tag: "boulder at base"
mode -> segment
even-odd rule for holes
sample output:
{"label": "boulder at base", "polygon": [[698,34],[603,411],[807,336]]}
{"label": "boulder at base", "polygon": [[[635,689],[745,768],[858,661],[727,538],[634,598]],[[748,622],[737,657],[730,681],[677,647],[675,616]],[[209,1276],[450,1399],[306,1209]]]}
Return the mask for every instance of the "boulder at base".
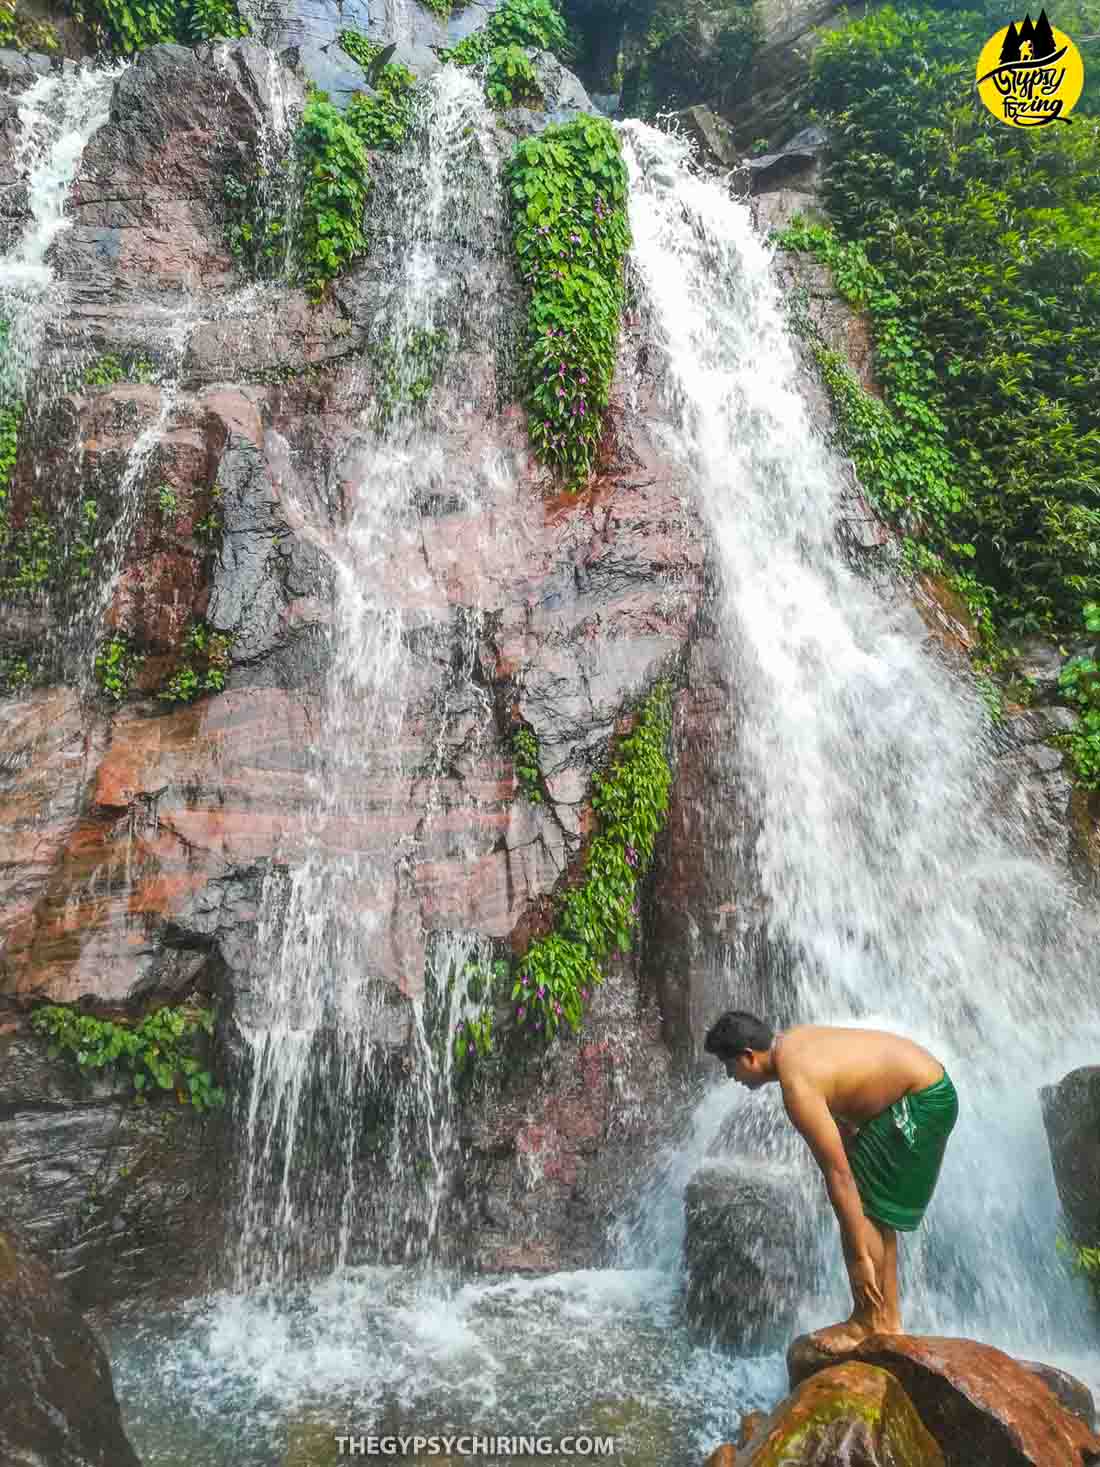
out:
{"label": "boulder at base", "polygon": [[884,1370],[860,1364],[844,1364],[822,1370],[803,1382],[766,1418],[755,1424],[749,1440],[735,1456],[729,1446],[718,1447],[708,1460],[708,1467],[834,1467],[842,1462],[847,1467],[944,1467],[943,1455],[898,1382]]}
{"label": "boulder at base", "polygon": [[685,1191],[686,1222],[683,1257],[687,1276],[686,1307],[692,1326],[729,1348],[753,1351],[779,1348],[795,1326],[799,1287],[799,1198],[789,1175],[766,1163],[743,1160],[734,1167],[709,1166],[694,1174]]}
{"label": "boulder at base", "polygon": [[1100,1066],[1087,1066],[1070,1072],[1055,1086],[1043,1087],[1040,1092],[1044,1124],[1047,1132],[1055,1180],[1071,1236],[1079,1244],[1092,1247],[1100,1246]]}
{"label": "boulder at base", "polygon": [[966,1339],[873,1334],[851,1349],[840,1351],[825,1349],[814,1334],[796,1338],[788,1350],[787,1363],[792,1388],[839,1363],[862,1363],[885,1369],[898,1380],[926,1426],[941,1446],[947,1467],[1094,1467],[1100,1463],[1100,1440],[1078,1416],[1067,1410],[1040,1376],[998,1349]]}
{"label": "boulder at base", "polygon": [[108,1361],[97,1340],[43,1261],[27,1251],[10,1232],[0,1230],[0,1431],[0,1461],[7,1467],[140,1467],[139,1460],[124,1433]]}

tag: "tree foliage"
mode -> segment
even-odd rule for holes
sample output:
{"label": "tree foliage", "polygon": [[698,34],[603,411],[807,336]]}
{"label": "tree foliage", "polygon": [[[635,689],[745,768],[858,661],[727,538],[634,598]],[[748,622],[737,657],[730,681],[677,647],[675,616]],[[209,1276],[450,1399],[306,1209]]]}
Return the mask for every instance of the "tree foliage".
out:
{"label": "tree foliage", "polygon": [[[835,149],[826,180],[825,201],[841,237],[860,243],[893,299],[888,316],[928,368],[921,387],[928,411],[943,423],[957,483],[945,540],[974,547],[970,570],[991,590],[995,618],[1013,632],[1077,623],[1084,603],[1100,596],[1100,280],[1100,119],[1086,112],[1095,95],[1084,98],[1070,125],[1025,131],[1007,128],[988,113],[974,90],[975,47],[1004,22],[1001,12],[902,10],[886,7],[825,37],[813,60],[809,99],[831,127]],[[875,321],[877,352],[889,353],[883,311]]]}

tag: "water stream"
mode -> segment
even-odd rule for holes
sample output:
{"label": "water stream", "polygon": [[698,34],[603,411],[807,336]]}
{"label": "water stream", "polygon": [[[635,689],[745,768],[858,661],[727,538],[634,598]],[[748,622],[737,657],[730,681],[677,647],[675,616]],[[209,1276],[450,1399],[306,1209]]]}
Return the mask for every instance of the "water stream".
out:
{"label": "water stream", "polygon": [[[394,585],[391,563],[416,534],[417,504],[444,485],[476,513],[482,481],[452,482],[432,419],[415,411],[425,356],[448,391],[447,340],[495,341],[507,325],[465,282],[471,248],[501,249],[498,161],[477,85],[447,67],[432,81],[421,118],[421,142],[389,178],[387,226],[373,244],[390,286],[364,374],[386,374],[386,413],[351,425],[340,467],[342,507],[332,530],[332,484],[313,481],[288,445],[288,491],[297,520],[325,551],[334,574],[331,662],[320,725],[307,751],[311,805],[267,874],[255,976],[237,1007],[245,1075],[239,1239],[233,1291],[115,1326],[111,1354],[128,1428],[147,1467],[277,1467],[305,1442],[354,1431],[611,1432],[621,1461],[686,1467],[784,1389],[780,1358],[737,1359],[693,1341],[680,1316],[681,1190],[718,1144],[733,1165],[747,1136],[802,1186],[814,1186],[809,1162],[785,1129],[773,1094],[746,1099],[719,1083],[706,1090],[683,1138],[659,1160],[619,1241],[619,1267],[538,1278],[465,1278],[432,1262],[455,1139],[446,1043],[465,1002],[453,975],[491,955],[475,932],[427,923],[420,876],[458,794],[448,772],[456,746],[469,753],[492,723],[475,658],[490,595],[451,605],[431,583]],[[632,180],[633,271],[676,427],[666,443],[707,519],[722,584],[724,641],[738,695],[739,802],[753,815],[741,852],[713,853],[754,884],[762,915],[729,951],[729,998],[768,996],[784,1017],[889,1024],[925,1042],[947,1062],[963,1097],[962,1117],[926,1228],[904,1248],[903,1278],[912,1329],[971,1334],[1093,1374],[1074,1354],[1086,1332],[1081,1297],[1063,1281],[1053,1251],[1055,1201],[1035,1091],[1095,1049],[1100,1023],[1086,958],[1096,935],[1010,811],[990,820],[990,753],[978,700],[929,653],[911,607],[858,579],[835,548],[837,466],[810,427],[768,253],[743,207],[686,168],[683,144],[636,123],[622,129]],[[53,278],[43,261],[83,144],[106,115],[110,75],[91,72],[77,84],[44,78],[23,96],[24,155],[44,204],[0,278],[3,308],[18,297],[20,372],[32,368]],[[391,1081],[385,1038],[395,948],[407,995],[411,1061],[386,1166],[363,1151],[364,1122]],[[840,1253],[827,1229],[807,1246],[803,1323],[821,1324],[845,1307]],[[409,767],[404,732],[414,717],[434,730],[428,767]],[[404,1171],[414,1180],[391,1193],[377,1178]],[[154,438],[168,419],[175,389],[165,388]],[[433,647],[447,649],[447,675],[431,674]],[[393,838],[408,805],[418,817]]]}

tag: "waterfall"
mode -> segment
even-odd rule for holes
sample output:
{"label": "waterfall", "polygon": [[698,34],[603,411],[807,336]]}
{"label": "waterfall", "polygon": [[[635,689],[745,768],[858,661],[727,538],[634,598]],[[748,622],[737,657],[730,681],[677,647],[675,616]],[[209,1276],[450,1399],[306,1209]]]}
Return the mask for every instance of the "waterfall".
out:
{"label": "waterfall", "polygon": [[39,364],[44,330],[49,320],[59,318],[64,312],[63,284],[57,281],[46,254],[66,225],[65,206],[87,142],[108,119],[111,93],[123,66],[101,69],[74,69],[37,78],[22,95],[17,110],[19,134],[12,156],[12,171],[26,182],[26,218],[19,237],[0,261],[0,318],[7,322],[8,338],[0,362],[0,391],[22,398],[31,374]]}
{"label": "waterfall", "polygon": [[[486,944],[471,934],[426,929],[419,904],[416,876],[440,814],[449,731],[454,720],[489,728],[492,714],[475,679],[481,614],[479,607],[441,604],[426,571],[421,585],[394,585],[390,561],[405,545],[417,543],[419,504],[443,490],[476,501],[477,485],[449,483],[439,435],[419,406],[432,376],[445,380],[447,350],[461,338],[492,340],[501,328],[463,281],[471,248],[492,249],[499,190],[484,99],[474,79],[447,67],[423,91],[414,143],[378,183],[373,217],[384,222],[371,242],[385,300],[364,372],[374,379],[374,403],[348,440],[340,468],[345,524],[335,536],[323,526],[325,487],[296,480],[302,521],[326,548],[335,578],[330,671],[316,741],[308,753],[312,796],[303,827],[287,838],[300,855],[273,862],[263,895],[255,978],[236,1010],[250,1078],[245,1113],[239,1284],[287,1280],[307,1268],[340,1268],[369,1231],[376,1247],[406,1255],[428,1246],[435,1232],[449,1148],[450,1035],[463,1014],[463,968],[487,959]],[[364,1131],[383,1116],[393,1133],[388,1195],[369,1195],[364,1166]],[[403,729],[409,718],[435,720],[435,752],[428,768],[411,768]],[[446,642],[449,668],[442,687],[427,677],[413,639]],[[412,1074],[395,1076],[386,1067],[386,1040],[411,1024]],[[420,812],[414,833],[393,837],[409,804]],[[417,595],[434,608],[427,623]]]}
{"label": "waterfall", "polygon": [[[638,288],[665,361],[665,386],[680,427],[670,446],[699,495],[724,589],[720,621],[738,707],[738,799],[753,821],[738,880],[752,880],[764,914],[741,934],[730,959],[729,1006],[770,1005],[772,1019],[873,1025],[907,1033],[943,1059],[961,1094],[961,1116],[925,1228],[901,1241],[906,1327],[1050,1349],[1085,1333],[1080,1301],[1063,1280],[1055,1251],[1056,1203],[1036,1092],[1096,1045],[1098,1010],[1092,972],[1095,936],[1060,876],[1040,859],[1018,814],[993,810],[991,754],[978,699],[924,645],[921,624],[903,595],[883,595],[848,566],[833,533],[842,474],[809,420],[767,245],[755,234],[747,207],[687,169],[688,148],[680,139],[628,122],[621,132],[632,180],[631,221]],[[772,1092],[739,1103],[786,1167],[812,1172]],[[838,1245],[827,1236],[807,1279],[812,1323],[844,1305]],[[682,1186],[692,1154],[700,1161],[715,1133],[711,1091],[685,1152],[665,1168],[663,1187]],[[661,1245],[672,1266],[680,1237],[676,1226],[665,1228]]]}

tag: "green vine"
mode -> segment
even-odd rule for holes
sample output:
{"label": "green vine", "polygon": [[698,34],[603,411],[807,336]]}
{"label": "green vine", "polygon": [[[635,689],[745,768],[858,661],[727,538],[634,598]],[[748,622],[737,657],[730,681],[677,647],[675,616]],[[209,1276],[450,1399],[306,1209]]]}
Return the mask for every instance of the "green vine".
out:
{"label": "green vine", "polygon": [[398,147],[405,141],[412,121],[412,98],[416,83],[413,73],[403,65],[391,63],[382,68],[377,79],[374,97],[361,92],[354,94],[345,113],[347,123],[366,149]]}
{"label": "green vine", "polygon": [[506,169],[506,179],[512,205],[513,241],[521,274],[530,291],[526,344],[522,352],[531,439],[540,460],[562,473],[571,489],[581,486],[592,470],[610,394],[624,294],[623,270],[630,239],[625,210],[627,180],[616,134],[606,119],[582,117],[519,143]]}
{"label": "green vine", "polygon": [[372,41],[354,29],[345,29],[338,32],[337,41],[340,48],[366,73],[384,49],[382,45]]}
{"label": "green vine", "polygon": [[54,1059],[63,1054],[72,1058],[84,1073],[109,1068],[130,1072],[137,1102],[142,1104],[153,1090],[175,1091],[179,1101],[203,1110],[224,1105],[225,1092],[216,1086],[197,1049],[200,1035],[213,1035],[214,1015],[210,1009],[162,1007],[149,1014],[137,1025],[104,1021],[63,1006],[45,1005],[32,1012],[30,1023],[35,1032],[49,1040],[49,1056]]}
{"label": "green vine", "polygon": [[517,105],[541,103],[543,99],[540,85],[533,66],[524,49],[515,44],[494,48],[489,55],[485,80],[485,92],[490,103],[497,108],[504,109]]}
{"label": "green vine", "polygon": [[[1078,709],[1080,722],[1072,732],[1058,737],[1058,743],[1068,752],[1071,768],[1077,783],[1087,790],[1100,790],[1100,663],[1093,657],[1077,656],[1066,663],[1059,676],[1059,690],[1064,701]],[[1083,612],[1086,631],[1100,634],[1100,603],[1086,603]]]}
{"label": "green vine", "polygon": [[561,60],[569,60],[572,55],[566,23],[554,0],[504,0],[503,4],[493,12],[485,26],[442,54],[442,60],[461,66],[476,66],[486,60],[495,49],[514,46],[551,51]]}
{"label": "green vine", "polygon": [[537,804],[542,802],[542,776],[539,764],[539,745],[537,737],[531,729],[525,727],[517,730],[513,736],[512,745],[515,762],[514,766],[516,775],[527,799],[532,803]]}
{"label": "green vine", "polygon": [[87,0],[81,7],[83,16],[105,48],[123,54],[131,54],[152,45],[173,42],[186,46],[195,46],[204,41],[247,36],[251,30],[241,15],[234,0]]}
{"label": "green vine", "polygon": [[213,631],[201,620],[190,627],[182,643],[181,660],[164,686],[156,696],[163,701],[175,703],[190,703],[204,693],[217,693],[224,689],[226,676],[230,663],[231,638],[227,635]]}
{"label": "green vine", "polygon": [[341,112],[321,93],[311,93],[294,141],[304,179],[299,247],[301,260],[300,273],[312,298],[318,299],[329,281],[366,252],[366,242],[363,230],[363,218],[369,186],[369,170],[364,146]]}
{"label": "green vine", "polygon": [[375,427],[382,428],[388,424],[400,406],[416,407],[426,400],[442,368],[450,349],[450,337],[446,331],[433,331],[423,328],[413,328],[402,348],[393,337],[388,337],[371,349],[370,355],[374,371],[376,397],[375,406]]}
{"label": "green vine", "polygon": [[12,695],[20,692],[30,685],[32,675],[30,667],[25,657],[13,654],[2,654],[0,658],[0,695]]}
{"label": "green vine", "polygon": [[128,636],[122,633],[116,633],[101,645],[94,660],[94,673],[101,691],[112,701],[119,703],[127,696],[144,659],[134,651]]}
{"label": "green vine", "polygon": [[152,383],[154,376],[154,366],[145,358],[129,356],[123,360],[111,353],[97,358],[85,368],[82,379],[85,386],[113,386],[123,382]]}
{"label": "green vine", "polygon": [[60,41],[53,25],[46,21],[21,14],[17,0],[0,0],[0,49],[12,49],[23,52],[30,51],[51,54],[60,50]]}
{"label": "green vine", "polygon": [[[620,741],[608,769],[593,780],[592,805],[599,827],[586,852],[581,883],[563,894],[552,932],[534,942],[518,963],[511,989],[513,1031],[539,1043],[551,1040],[564,1025],[575,1033],[582,1023],[584,1007],[603,980],[602,961],[629,949],[639,915],[638,885],[651,863],[655,840],[665,821],[672,772],[666,751],[672,716],[671,687],[663,681],[644,699],[634,729]],[[459,1069],[466,1069],[479,1057],[485,1060],[493,1048],[492,1026],[484,1011],[459,1025],[452,1042]],[[501,986],[485,977],[486,997],[495,1001]]]}

